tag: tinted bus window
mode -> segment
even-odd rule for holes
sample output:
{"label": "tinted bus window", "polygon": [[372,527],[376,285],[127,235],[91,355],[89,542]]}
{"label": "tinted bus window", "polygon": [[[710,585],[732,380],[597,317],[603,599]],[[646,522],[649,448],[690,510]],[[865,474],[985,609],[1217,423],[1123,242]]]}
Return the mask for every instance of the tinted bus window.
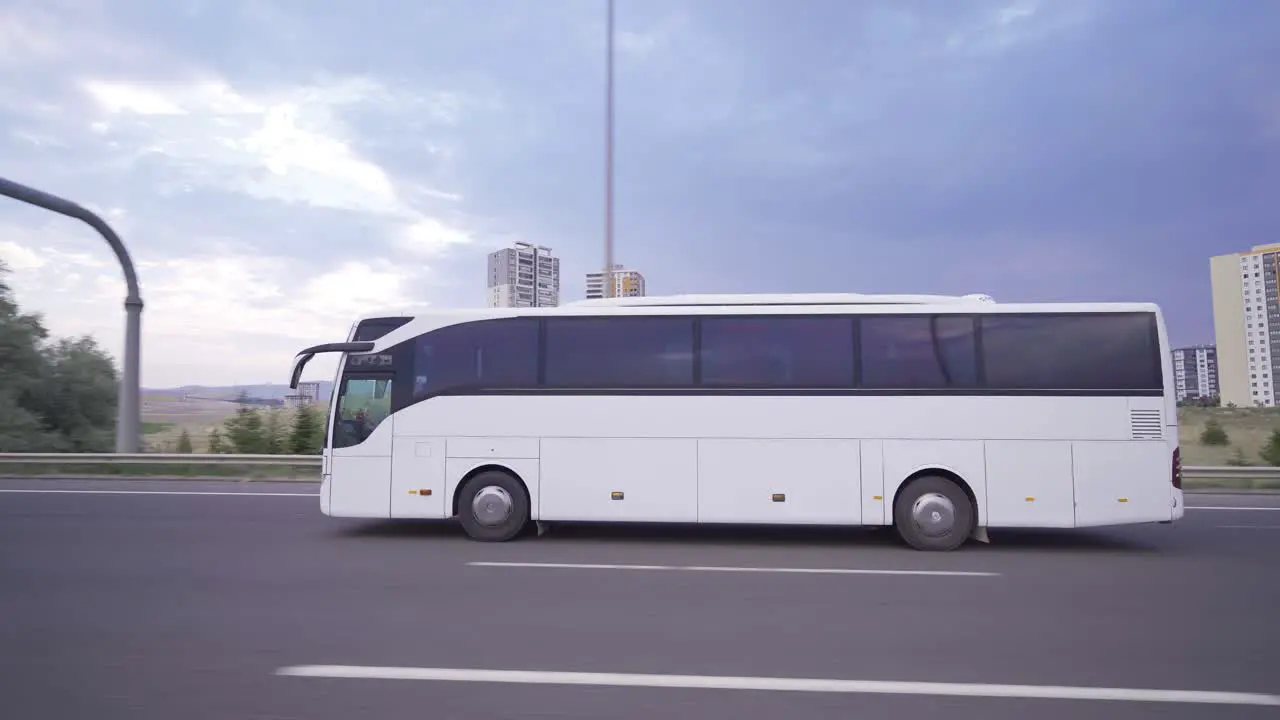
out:
{"label": "tinted bus window", "polygon": [[693,319],[684,317],[631,317],[585,318],[558,317],[546,319],[545,344],[545,382],[549,387],[572,388],[611,388],[685,387],[693,385]]}
{"label": "tinted bus window", "polygon": [[538,323],[536,319],[519,317],[470,322],[444,327],[424,334],[415,341],[413,395],[414,400],[420,400],[438,393],[469,389],[476,390],[532,387],[537,386]]}
{"label": "tinted bus window", "polygon": [[405,317],[388,317],[384,318],[372,318],[359,322],[353,341],[369,341],[376,340],[409,322],[413,318]]}
{"label": "tinted bus window", "polygon": [[988,387],[999,389],[1124,391],[1162,389],[1159,353],[1153,314],[1145,313],[1120,314],[986,315],[981,318],[985,372]]}
{"label": "tinted bus window", "polygon": [[[388,348],[381,353],[375,354],[350,354],[346,356],[345,367],[347,372],[383,372],[390,371],[396,366],[397,348]],[[361,321],[357,327],[353,341],[372,341],[380,338],[410,321],[409,317],[386,317],[382,318],[372,318]]]}
{"label": "tinted bus window", "polygon": [[860,319],[861,386],[874,389],[925,389],[972,388],[977,385],[976,349],[973,319],[968,316],[914,316],[866,316]]}
{"label": "tinted bus window", "polygon": [[854,375],[853,321],[846,317],[813,317],[731,318],[704,318],[701,322],[701,380],[703,385],[716,387],[819,388],[851,387]]}
{"label": "tinted bus window", "polygon": [[333,428],[333,448],[351,447],[365,441],[377,426],[391,414],[393,381],[392,375],[367,377],[353,377],[344,379],[338,390],[338,416]]}

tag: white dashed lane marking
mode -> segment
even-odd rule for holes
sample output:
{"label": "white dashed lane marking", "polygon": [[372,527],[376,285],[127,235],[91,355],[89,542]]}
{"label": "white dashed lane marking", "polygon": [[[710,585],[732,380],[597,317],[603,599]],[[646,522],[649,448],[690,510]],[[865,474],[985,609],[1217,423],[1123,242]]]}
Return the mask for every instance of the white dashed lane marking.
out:
{"label": "white dashed lane marking", "polygon": [[393,680],[613,687],[669,688],[853,694],[881,694],[1101,701],[1261,706],[1280,706],[1280,696],[1254,693],[1157,689],[881,681],[805,678],[753,677],[541,671],[521,671],[450,668],[380,667],[331,665],[281,667],[275,673],[280,676],[308,678]]}

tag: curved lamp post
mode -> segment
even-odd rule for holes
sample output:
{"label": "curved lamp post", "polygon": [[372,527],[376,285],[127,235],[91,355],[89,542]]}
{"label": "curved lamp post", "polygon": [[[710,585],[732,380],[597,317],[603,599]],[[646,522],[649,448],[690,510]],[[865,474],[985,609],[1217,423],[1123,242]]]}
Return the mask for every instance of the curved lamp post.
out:
{"label": "curved lamp post", "polygon": [[62,215],[80,220],[94,228],[107,242],[118,259],[125,277],[127,292],[125,301],[126,325],[123,371],[118,391],[118,411],[116,433],[116,453],[140,453],[141,435],[140,406],[140,328],[143,303],[134,266],[127,250],[119,237],[101,217],[73,202],[0,177],[0,194]]}

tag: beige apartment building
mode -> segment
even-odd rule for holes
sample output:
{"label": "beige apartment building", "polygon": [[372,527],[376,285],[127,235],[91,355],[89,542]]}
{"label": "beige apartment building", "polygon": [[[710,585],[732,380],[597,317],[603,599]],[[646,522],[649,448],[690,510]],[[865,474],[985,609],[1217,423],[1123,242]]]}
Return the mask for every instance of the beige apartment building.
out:
{"label": "beige apartment building", "polygon": [[1276,282],[1280,272],[1280,243],[1254,246],[1249,252],[1213,256],[1210,262],[1218,377],[1222,405],[1230,403],[1239,406],[1277,406],[1276,378],[1280,378],[1280,291]]}
{"label": "beige apartment building", "polygon": [[[628,270],[619,264],[615,264],[612,276],[614,287],[613,297],[644,297],[646,293],[645,279],[642,273],[635,270]],[[606,288],[605,273],[601,271],[586,274],[586,299],[598,299],[604,297]]]}

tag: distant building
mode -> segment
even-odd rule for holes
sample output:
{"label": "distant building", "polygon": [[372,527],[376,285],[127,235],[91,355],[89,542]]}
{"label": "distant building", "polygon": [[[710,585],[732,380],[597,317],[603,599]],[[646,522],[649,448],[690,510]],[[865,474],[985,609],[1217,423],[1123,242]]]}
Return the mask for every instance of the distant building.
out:
{"label": "distant building", "polygon": [[[646,296],[645,280],[644,275],[635,270],[625,270],[622,265],[614,265],[614,269],[612,274],[614,287],[614,297],[642,297]],[[605,272],[588,273],[586,277],[586,299],[592,299],[604,298],[605,286]]]}
{"label": "distant building", "polygon": [[1205,400],[1218,397],[1220,393],[1217,354],[1216,348],[1209,344],[1172,350],[1177,400],[1181,401],[1192,400]]}
{"label": "distant building", "polygon": [[560,289],[560,260],[552,255],[550,248],[517,241],[513,248],[504,248],[488,255],[488,292],[487,303],[489,307],[553,307],[559,305]]}
{"label": "distant building", "polygon": [[1216,372],[1222,405],[1233,404],[1239,406],[1276,406],[1278,401],[1276,381],[1280,376],[1280,290],[1277,285],[1277,276],[1280,272],[1280,244],[1258,245],[1248,252],[1215,256],[1210,259],[1210,268],[1214,319]]}
{"label": "distant building", "polygon": [[321,383],[313,381],[307,381],[305,382],[300,382],[295,393],[284,396],[284,405],[288,407],[298,407],[304,405],[316,404],[320,402],[320,393]]}

